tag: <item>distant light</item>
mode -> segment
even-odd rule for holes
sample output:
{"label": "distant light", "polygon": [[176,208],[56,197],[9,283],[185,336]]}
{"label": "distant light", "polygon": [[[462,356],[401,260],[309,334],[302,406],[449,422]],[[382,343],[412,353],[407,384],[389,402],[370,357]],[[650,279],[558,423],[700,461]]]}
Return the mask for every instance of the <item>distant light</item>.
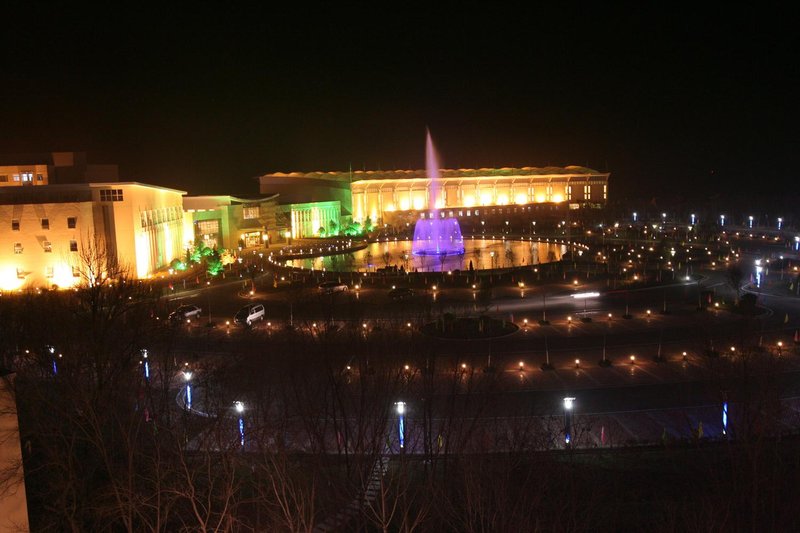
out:
{"label": "distant light", "polygon": [[568,410],[572,410],[574,402],[576,398],[572,397],[564,397],[563,400],[564,409]]}
{"label": "distant light", "polygon": [[583,293],[578,293],[571,295],[571,297],[577,299],[592,298],[599,297],[601,293],[597,292],[585,292]]}
{"label": "distant light", "polygon": [[396,407],[397,413],[401,415],[405,413],[405,402],[400,401],[402,402],[396,402]]}
{"label": "distant light", "polygon": [[235,410],[239,413],[243,413],[244,411],[244,406],[243,402],[239,401],[235,401],[234,404]]}

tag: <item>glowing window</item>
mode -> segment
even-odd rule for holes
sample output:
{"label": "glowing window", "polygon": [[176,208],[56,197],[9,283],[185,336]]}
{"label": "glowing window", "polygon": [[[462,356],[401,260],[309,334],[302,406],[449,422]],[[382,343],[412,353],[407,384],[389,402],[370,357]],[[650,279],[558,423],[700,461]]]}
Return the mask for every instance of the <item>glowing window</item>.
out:
{"label": "glowing window", "polygon": [[70,252],[77,252],[78,250],[78,246],[77,241],[73,240],[71,240],[70,243]]}
{"label": "glowing window", "polygon": [[54,276],[54,268],[51,266],[47,266],[45,269],[45,276],[48,278],[53,278]]}
{"label": "glowing window", "polygon": [[29,183],[33,181],[33,173],[29,172],[24,172],[22,173],[21,174],[23,183]]}
{"label": "glowing window", "polygon": [[100,192],[100,201],[113,201],[111,202],[119,201],[123,201],[123,193],[122,189],[101,189]]}
{"label": "glowing window", "polygon": [[259,206],[253,206],[243,207],[242,214],[243,212],[243,219],[257,219],[260,215],[260,211]]}
{"label": "glowing window", "polygon": [[75,277],[80,277],[80,271],[78,267],[73,266],[72,269],[72,276]]}
{"label": "glowing window", "polygon": [[24,279],[26,276],[26,274],[24,270],[20,268],[17,268],[16,271],[18,280],[19,279]]}
{"label": "glowing window", "polygon": [[21,242],[15,242],[14,245],[14,253],[17,254],[21,254],[23,251],[23,247]]}
{"label": "glowing window", "polygon": [[52,251],[52,246],[51,242],[47,241],[44,241],[43,244],[44,252],[47,253],[51,253]]}

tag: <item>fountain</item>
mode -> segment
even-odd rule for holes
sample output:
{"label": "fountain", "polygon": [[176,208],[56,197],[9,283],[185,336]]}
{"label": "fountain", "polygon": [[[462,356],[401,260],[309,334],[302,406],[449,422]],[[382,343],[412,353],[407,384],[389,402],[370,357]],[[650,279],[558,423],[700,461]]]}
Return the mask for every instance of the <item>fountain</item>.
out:
{"label": "fountain", "polygon": [[439,256],[443,265],[445,256],[452,255],[463,255],[465,251],[464,243],[458,219],[450,217],[446,218],[439,213],[439,207],[443,205],[443,199],[439,197],[439,167],[438,160],[429,130],[426,137],[426,167],[427,175],[431,182],[429,190],[429,207],[432,207],[432,218],[421,218],[416,221],[412,246],[412,254],[419,256]]}

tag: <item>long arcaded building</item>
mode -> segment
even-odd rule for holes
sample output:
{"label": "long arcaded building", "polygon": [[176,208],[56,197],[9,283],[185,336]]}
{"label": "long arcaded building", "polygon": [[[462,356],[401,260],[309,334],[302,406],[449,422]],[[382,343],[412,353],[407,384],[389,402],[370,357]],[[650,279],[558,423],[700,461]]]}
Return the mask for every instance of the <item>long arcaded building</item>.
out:
{"label": "long arcaded building", "polygon": [[471,216],[476,209],[487,208],[495,209],[504,206],[527,207],[562,205],[564,208],[599,207],[607,202],[609,173],[603,173],[584,167],[569,166],[565,167],[528,167],[518,168],[441,170],[437,185],[432,188],[432,181],[423,170],[287,173],[268,174],[260,177],[261,193],[271,192],[300,194],[304,192],[318,196],[338,197],[349,187],[349,197],[342,204],[356,222],[368,218],[379,224],[419,217],[434,210],[446,210],[449,216]]}

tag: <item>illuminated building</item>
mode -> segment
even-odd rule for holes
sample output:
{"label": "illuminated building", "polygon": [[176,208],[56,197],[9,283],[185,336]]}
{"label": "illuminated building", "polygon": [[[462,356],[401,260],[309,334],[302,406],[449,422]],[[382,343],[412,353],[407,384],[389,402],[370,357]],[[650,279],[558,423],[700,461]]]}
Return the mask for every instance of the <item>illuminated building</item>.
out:
{"label": "illuminated building", "polygon": [[186,196],[183,200],[185,215],[184,234],[189,242],[198,240],[204,242],[207,247],[236,250],[239,246],[245,247],[268,246],[270,242],[276,242],[280,237],[283,228],[279,228],[276,222],[277,195],[253,198],[249,198],[226,195],[214,195],[212,196]]}
{"label": "illuminated building", "polygon": [[81,281],[81,253],[96,239],[108,254],[135,277],[144,278],[181,255],[183,248],[183,220],[182,197],[186,192],[133,182],[107,182],[58,185],[7,187],[0,189],[0,289],[7,290],[32,287],[68,287]]}
{"label": "illuminated building", "polygon": [[328,232],[334,228],[341,229],[341,205],[338,200],[334,201],[281,205],[278,211],[285,217],[290,219],[286,229],[291,231],[291,238],[303,238],[319,236]]}
{"label": "illuminated building", "polygon": [[81,152],[48,152],[50,153],[30,154],[0,155],[0,187],[27,186],[40,186],[47,185],[118,181],[118,165],[103,165],[87,163],[86,154]]}
{"label": "illuminated building", "polygon": [[447,216],[462,217],[497,209],[513,214],[510,207],[558,206],[562,208],[602,207],[607,202],[609,173],[602,173],[583,167],[567,167],[476,169],[441,170],[437,206],[431,198],[431,181],[423,170],[290,173],[267,174],[259,178],[261,190],[293,195],[300,200],[318,200],[339,198],[346,186],[351,194],[341,203],[345,214],[351,214],[354,221],[362,222],[369,217],[375,224],[392,223],[419,217],[436,210],[447,210]]}
{"label": "illuminated building", "polygon": [[3,495],[0,499],[0,531],[29,531],[28,513],[18,415],[16,392],[13,385],[14,375],[4,373],[0,364],[0,436],[0,472],[3,472]]}

